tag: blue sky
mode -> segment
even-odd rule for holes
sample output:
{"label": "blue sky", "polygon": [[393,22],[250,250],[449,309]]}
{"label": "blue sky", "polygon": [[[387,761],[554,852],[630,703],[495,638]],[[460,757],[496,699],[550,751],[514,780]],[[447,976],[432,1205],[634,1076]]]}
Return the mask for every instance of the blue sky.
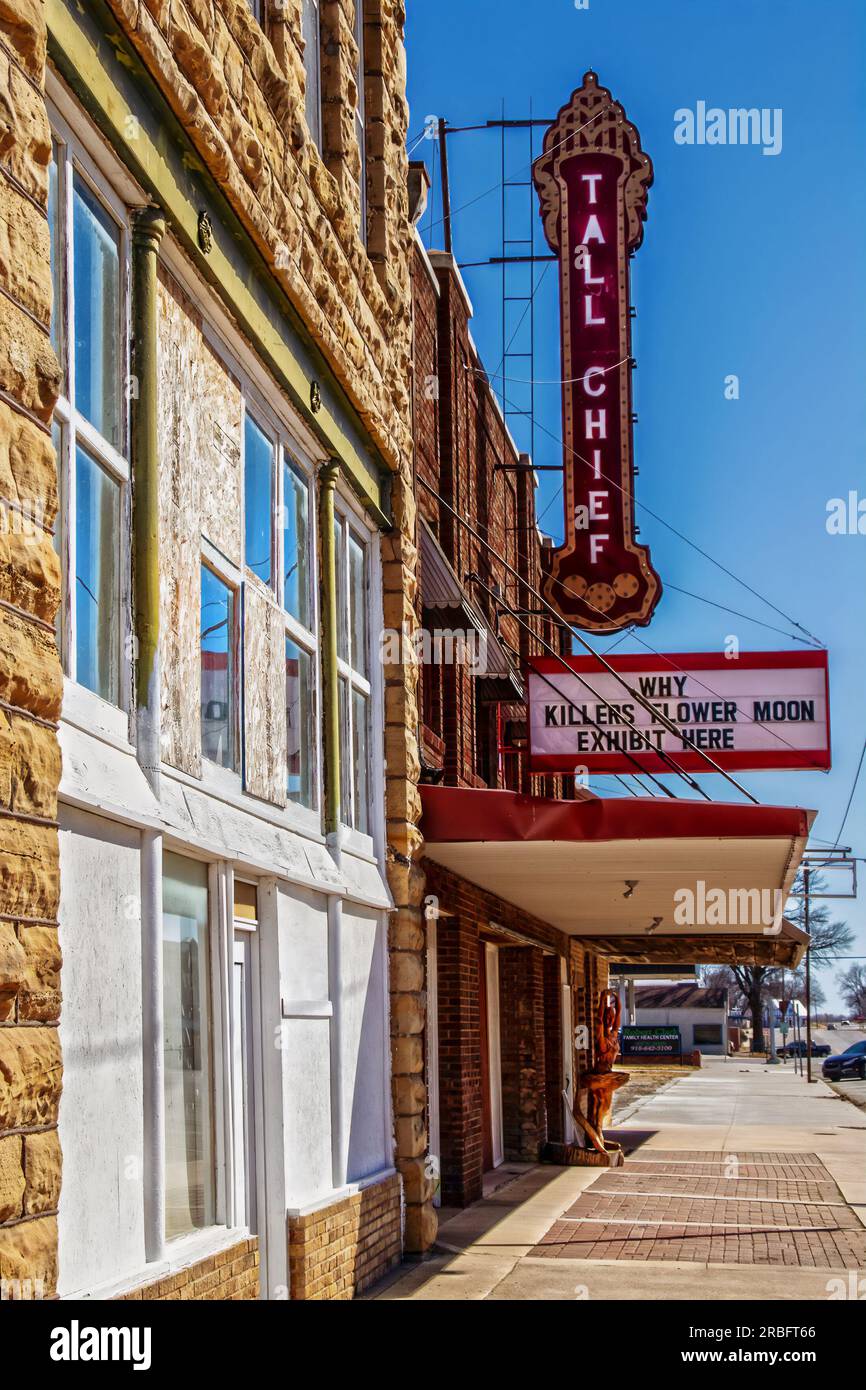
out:
{"label": "blue sky", "polygon": [[[655,171],[643,244],[632,264],[634,305],[637,497],[829,647],[834,768],[830,774],[778,772],[740,778],[762,801],[816,808],[815,840],[836,841],[866,729],[866,536],[827,534],[827,502],[855,490],[866,499],[866,4],[859,0],[732,0],[716,7],[698,0],[591,0],[585,10],[566,0],[409,0],[407,28],[411,140],[431,114],[463,126],[505,117],[553,117],[591,67],[637,125]],[[500,192],[500,159],[499,132],[450,136],[449,157],[455,255],[460,263],[501,254]],[[793,649],[792,639],[667,590],[644,637],[659,651],[716,651],[735,633],[743,650]],[[663,580],[795,634],[787,621],[670,533],[637,506],[641,535]],[[751,146],[687,146],[674,143],[674,112],[702,101],[709,107],[782,108],[782,149],[774,158]],[[500,271],[486,266],[463,271],[475,311],[473,335],[489,371],[498,371],[503,348]],[[535,293],[535,378],[560,377],[556,269],[551,266]],[[537,387],[534,462],[560,464],[561,423],[558,388]],[[426,245],[442,247],[440,184],[433,143],[422,138],[412,157],[424,157],[436,180],[434,202],[421,223]],[[545,530],[562,539],[562,506],[556,474],[542,474],[538,503]],[[866,857],[866,768],[845,825],[843,841]],[[857,901],[831,905],[857,929],[856,953],[866,954],[866,889]],[[526,133],[509,135],[505,171],[518,180],[529,176]],[[728,799],[728,784],[712,774],[702,782],[716,799]],[[836,1005],[835,968],[820,975],[831,1006]],[[725,400],[724,378],[740,377],[740,400]],[[535,251],[544,251],[540,222],[533,213]],[[522,421],[513,421],[519,444],[529,446]],[[513,191],[515,221],[527,190]],[[630,636],[616,650],[643,650]],[[521,387],[507,393],[518,406]]]}

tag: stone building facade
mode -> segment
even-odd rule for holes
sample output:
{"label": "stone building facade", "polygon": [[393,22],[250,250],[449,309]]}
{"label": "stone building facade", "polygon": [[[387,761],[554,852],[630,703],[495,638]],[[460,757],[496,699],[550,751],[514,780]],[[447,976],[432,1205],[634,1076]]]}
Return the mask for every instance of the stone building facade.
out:
{"label": "stone building facade", "polygon": [[7,113],[2,125],[0,249],[0,489],[3,499],[0,689],[0,1277],[31,1296],[151,1298],[347,1298],[433,1236],[422,1149],[409,1115],[423,1082],[424,952],[414,665],[378,657],[382,623],[415,624],[416,557],[410,396],[412,227],[408,215],[403,7],[398,0],[96,0],[1,0],[0,45]]}

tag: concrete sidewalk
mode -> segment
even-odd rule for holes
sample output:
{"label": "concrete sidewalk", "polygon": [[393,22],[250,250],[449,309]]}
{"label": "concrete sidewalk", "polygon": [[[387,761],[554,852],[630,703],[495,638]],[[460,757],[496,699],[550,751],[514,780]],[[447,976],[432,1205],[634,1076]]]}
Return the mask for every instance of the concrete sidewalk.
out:
{"label": "concrete sidewalk", "polygon": [[632,1153],[623,1169],[533,1167],[480,1202],[442,1222],[435,1252],[421,1263],[405,1265],[366,1297],[394,1300],[415,1299],[828,1299],[832,1280],[862,1275],[866,1266],[866,1115],[820,1081],[810,1085],[792,1069],[736,1058],[708,1058],[704,1069],[671,1082],[654,1095],[641,1099],[619,1118],[615,1134]]}

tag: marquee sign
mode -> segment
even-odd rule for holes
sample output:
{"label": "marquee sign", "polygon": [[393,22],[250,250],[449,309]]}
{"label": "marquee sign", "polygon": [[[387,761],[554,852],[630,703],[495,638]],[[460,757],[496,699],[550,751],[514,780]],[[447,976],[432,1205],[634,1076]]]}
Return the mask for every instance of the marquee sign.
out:
{"label": "marquee sign", "polygon": [[[722,654],[628,655],[607,658],[625,685],[591,657],[533,658],[528,667],[530,770],[536,772],[637,772],[635,762],[650,772],[670,770],[659,751],[669,754],[684,771],[707,771],[703,750],[725,771],[753,771],[770,769],[827,770],[831,767],[827,652],[812,650],[797,652],[741,653],[735,661]],[[691,748],[655,719],[659,712],[690,740]],[[645,709],[628,689],[644,697],[651,709]]]}
{"label": "marquee sign", "polygon": [[642,241],[648,190],[653,178],[650,158],[642,152],[638,132],[591,71],[545,134],[543,149],[533,168],[546,239],[559,258],[562,345],[565,543],[551,553],[551,566],[544,583],[544,598],[575,627],[611,633],[631,624],[647,625],[661,593],[661,582],[650,562],[648,549],[636,543],[634,526],[629,257]]}

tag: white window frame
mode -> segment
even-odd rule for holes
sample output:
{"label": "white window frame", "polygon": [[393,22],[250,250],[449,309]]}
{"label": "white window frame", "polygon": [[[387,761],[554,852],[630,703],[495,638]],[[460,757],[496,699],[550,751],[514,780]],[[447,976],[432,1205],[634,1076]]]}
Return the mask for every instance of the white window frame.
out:
{"label": "white window frame", "polygon": [[[128,382],[130,333],[130,245],[129,209],[89,152],[95,138],[82,118],[85,135],[78,133],[50,98],[47,104],[53,142],[57,150],[57,191],[63,243],[57,248],[64,291],[58,329],[63,345],[68,394],[58,395],[53,418],[60,431],[58,458],[59,506],[56,527],[62,574],[62,589],[58,641],[64,673],[76,690],[76,705],[96,726],[108,726],[116,736],[128,738],[128,721],[132,706],[132,663],[131,564],[131,467],[129,456]],[[121,342],[120,429],[122,452],[115,448],[75,408],[73,217],[72,182],[73,169],[117,225],[119,236],[119,327]],[[77,682],[76,675],[76,592],[71,581],[76,565],[75,488],[75,454],[79,443],[119,487],[118,530],[118,699],[116,705]]]}
{"label": "white window frame", "polygon": [[[278,526],[278,545],[280,600],[285,626],[285,636],[310,657],[313,674],[312,709],[314,743],[312,751],[312,807],[306,807],[303,803],[289,800],[289,804],[299,811],[314,815],[320,825],[322,784],[321,772],[320,701],[321,683],[319,653],[319,610],[316,578],[317,510],[312,471],[304,466],[295,449],[285,442],[279,450],[278,467],[278,515],[282,522],[286,505],[284,469],[289,466],[303,482],[307,493],[308,536],[307,541],[308,608],[311,627],[307,629],[285,606],[285,526]],[[286,754],[286,785],[288,785],[288,744]]]}
{"label": "white window frame", "polygon": [[[193,851],[189,845],[166,837],[163,850],[207,866],[208,909],[207,914],[211,1036],[210,1062],[213,1142],[214,1223],[165,1240],[165,1258],[173,1263],[185,1257],[205,1258],[208,1253],[255,1232],[258,1218],[248,1222],[248,1213],[262,1213],[261,1152],[258,1133],[253,1134],[254,1172],[244,1171],[245,1191],[242,1198],[233,1165],[238,1124],[242,1123],[239,1102],[234,1093],[233,1068],[234,1015],[233,1002],[234,939],[237,925],[234,919],[234,876],[231,864],[222,860],[211,860]],[[258,948],[254,938],[250,958],[252,992],[251,1049],[254,1118],[258,1130],[262,1103],[259,1039]],[[240,923],[257,937],[257,924]]]}
{"label": "white window frame", "polygon": [[357,671],[338,653],[337,664],[338,682],[345,682],[349,693],[347,743],[343,744],[343,728],[341,723],[341,770],[351,757],[353,720],[351,692],[355,690],[366,697],[369,711],[367,784],[368,788],[368,832],[359,831],[353,805],[354,789],[351,775],[344,779],[349,790],[350,807],[345,806],[341,788],[341,827],[344,844],[367,857],[375,858],[384,864],[384,754],[382,743],[384,724],[384,689],[378,643],[373,638],[381,630],[381,566],[377,531],[353,499],[339,490],[335,499],[335,522],[339,528],[345,593],[337,595],[338,621],[345,623],[348,635],[350,616],[348,554],[348,535],[351,530],[364,547],[366,558],[366,636],[368,677]]}

